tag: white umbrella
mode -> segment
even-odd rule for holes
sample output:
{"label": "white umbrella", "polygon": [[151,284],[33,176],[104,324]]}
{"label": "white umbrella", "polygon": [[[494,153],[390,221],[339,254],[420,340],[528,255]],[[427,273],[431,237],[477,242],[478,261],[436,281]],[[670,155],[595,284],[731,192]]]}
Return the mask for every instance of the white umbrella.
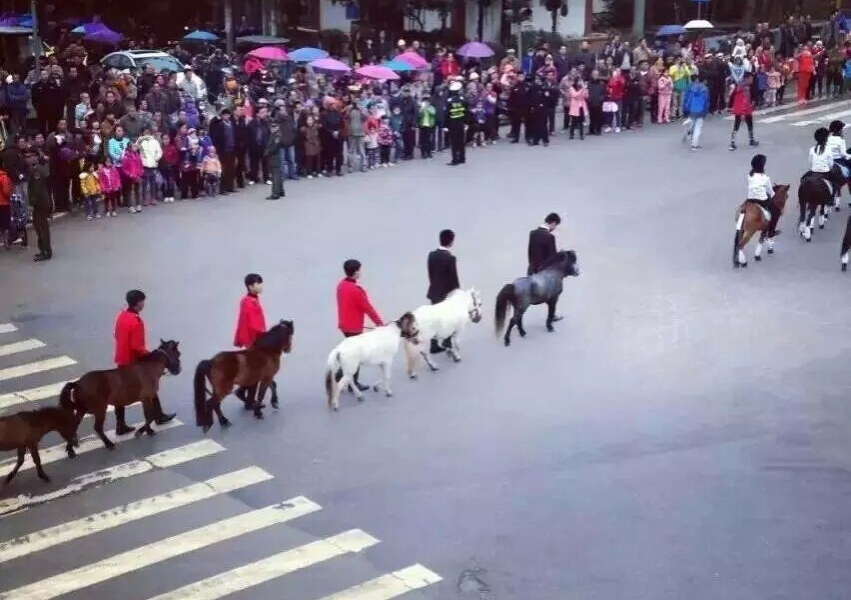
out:
{"label": "white umbrella", "polygon": [[692,20],[685,24],[684,27],[687,30],[701,30],[714,29],[714,27],[709,21],[703,20]]}

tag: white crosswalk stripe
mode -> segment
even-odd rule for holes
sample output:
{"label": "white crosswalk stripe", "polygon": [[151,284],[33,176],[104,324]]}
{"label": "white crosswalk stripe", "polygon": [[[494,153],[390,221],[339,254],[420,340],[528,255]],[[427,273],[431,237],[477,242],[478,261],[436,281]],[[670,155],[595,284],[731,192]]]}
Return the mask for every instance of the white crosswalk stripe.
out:
{"label": "white crosswalk stripe", "polygon": [[421,565],[415,565],[382,576],[332,595],[326,596],[319,600],[388,600],[441,581],[440,576]]}
{"label": "white crosswalk stripe", "polygon": [[155,597],[148,600],[215,600],[294,572],[348,553],[357,553],[377,543],[377,539],[360,530],[351,530],[344,533],[288,550],[249,564],[194,583]]}
{"label": "white crosswalk stripe", "polygon": [[783,121],[799,119],[801,117],[843,108],[847,108],[851,107],[851,101],[843,101],[841,102],[835,102],[827,103],[807,109],[799,110],[793,105],[790,105],[790,111],[786,113],[762,119],[758,119],[758,123],[769,124]]}
{"label": "white crosswalk stripe", "polygon": [[320,506],[304,497],[297,497],[287,501],[243,514],[161,540],[36,582],[7,592],[0,593],[0,600],[47,600],[106,581],[154,564],[228,540],[303,516],[319,510]]}
{"label": "white crosswalk stripe", "polygon": [[184,506],[272,479],[271,475],[257,467],[249,467],[238,471],[229,473],[162,494],[150,497],[115,508],[29,534],[0,544],[0,562],[11,560],[89,535],[100,532]]}
{"label": "white crosswalk stripe", "polygon": [[45,347],[44,343],[35,339],[29,339],[1,345],[0,346],[0,357]]}
{"label": "white crosswalk stripe", "polygon": [[41,504],[80,492],[93,487],[99,487],[123,479],[149,472],[157,468],[166,468],[174,466],[223,451],[224,447],[211,440],[203,440],[173,449],[150,455],[144,458],[105,468],[73,479],[71,483],[54,491],[36,495],[23,494],[15,498],[0,500],[0,517],[18,512],[32,506]]}
{"label": "white crosswalk stripe", "polygon": [[0,369],[0,381],[3,381],[26,376],[42,372],[69,366],[75,365],[76,361],[67,356],[60,356],[15,366]]}
{"label": "white crosswalk stripe", "polygon": [[0,410],[27,403],[58,396],[67,381],[62,381],[22,391],[0,394]]}
{"label": "white crosswalk stripe", "polygon": [[793,126],[802,127],[814,125],[827,122],[851,115],[851,109],[822,115],[815,119],[800,121],[792,123]]}
{"label": "white crosswalk stripe", "polygon": [[[39,450],[40,459],[43,466],[67,458],[65,443]],[[79,447],[74,449],[78,455],[98,450],[105,449],[102,440],[95,434],[79,439]],[[117,444],[123,443],[134,439],[134,433],[118,436],[114,429],[105,431],[106,436]],[[160,426],[153,426],[157,432],[175,428],[184,424],[178,419],[174,419],[168,423]],[[11,469],[16,462],[16,458],[0,461],[0,475]],[[19,473],[34,468],[31,456],[27,453],[24,463],[21,467]],[[133,424],[137,428],[142,426],[144,422]]]}
{"label": "white crosswalk stripe", "polygon": [[0,334],[7,333],[11,333],[17,331],[17,327],[14,325],[10,323],[0,323]]}

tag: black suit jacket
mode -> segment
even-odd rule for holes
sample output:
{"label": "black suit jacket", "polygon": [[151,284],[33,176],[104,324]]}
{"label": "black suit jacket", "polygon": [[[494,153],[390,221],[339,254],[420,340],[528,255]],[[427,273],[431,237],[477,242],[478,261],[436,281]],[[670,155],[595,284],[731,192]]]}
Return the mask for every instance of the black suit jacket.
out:
{"label": "black suit jacket", "polygon": [[429,286],[427,294],[427,298],[433,303],[437,303],[443,301],[449,293],[460,287],[456,263],[456,257],[450,252],[441,248],[430,252],[427,263],[429,280]]}
{"label": "black suit jacket", "polygon": [[556,253],[556,243],[555,236],[545,228],[539,227],[530,232],[528,250],[528,259],[529,265],[527,273],[529,275],[536,273],[539,269],[541,264],[548,258]]}

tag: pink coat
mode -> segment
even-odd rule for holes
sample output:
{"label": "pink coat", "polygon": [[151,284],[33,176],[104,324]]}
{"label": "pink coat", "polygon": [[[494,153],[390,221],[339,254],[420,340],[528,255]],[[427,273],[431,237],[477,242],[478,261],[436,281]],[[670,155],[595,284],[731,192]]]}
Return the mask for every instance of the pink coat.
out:
{"label": "pink coat", "polygon": [[587,88],[582,87],[577,91],[572,85],[567,92],[569,106],[568,107],[568,113],[570,117],[588,116],[588,108],[587,103],[588,93]]}
{"label": "pink coat", "polygon": [[125,152],[120,168],[123,175],[132,180],[141,180],[143,172],[143,168],[140,154],[137,152]]}
{"label": "pink coat", "polygon": [[120,176],[117,168],[103,166],[98,172],[98,179],[101,190],[104,193],[109,193],[117,191],[121,189],[121,185]]}

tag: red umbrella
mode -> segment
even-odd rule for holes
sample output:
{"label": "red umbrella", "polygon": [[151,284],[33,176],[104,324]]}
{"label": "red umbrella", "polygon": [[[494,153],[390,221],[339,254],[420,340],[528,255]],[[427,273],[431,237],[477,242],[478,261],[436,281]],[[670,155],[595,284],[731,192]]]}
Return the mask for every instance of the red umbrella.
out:
{"label": "red umbrella", "polygon": [[399,76],[394,71],[387,67],[379,65],[368,65],[355,70],[356,73],[364,77],[379,80],[398,80]]}
{"label": "red umbrella", "polygon": [[269,46],[258,48],[248,53],[249,56],[253,56],[260,59],[282,61],[288,60],[288,54],[281,48]]}
{"label": "red umbrella", "polygon": [[402,61],[417,69],[423,69],[428,67],[429,63],[425,59],[415,52],[409,51],[395,57],[394,60]]}

